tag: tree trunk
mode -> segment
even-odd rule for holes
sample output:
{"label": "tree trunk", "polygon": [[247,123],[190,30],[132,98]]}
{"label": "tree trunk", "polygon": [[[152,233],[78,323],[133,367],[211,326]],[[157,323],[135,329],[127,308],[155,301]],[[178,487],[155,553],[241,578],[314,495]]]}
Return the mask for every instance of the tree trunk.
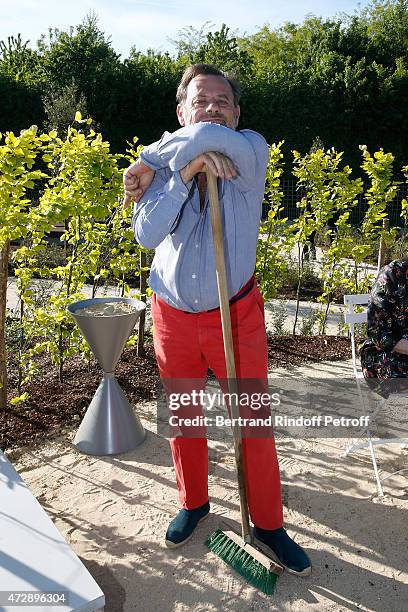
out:
{"label": "tree trunk", "polygon": [[6,409],[7,401],[7,364],[5,340],[5,320],[6,314],[7,292],[8,268],[10,245],[9,239],[6,242],[0,246],[0,409]]}
{"label": "tree trunk", "polygon": [[294,322],[292,331],[292,335],[296,335],[296,328],[298,317],[299,311],[300,295],[300,291],[302,282],[303,272],[303,250],[299,242],[298,244],[298,281],[296,295],[296,305]]}
{"label": "tree trunk", "polygon": [[17,389],[19,397],[22,393],[23,368],[22,365],[22,357],[24,350],[24,301],[20,292],[20,313],[19,322],[20,326],[19,331],[19,352],[18,375],[18,382]]}
{"label": "tree trunk", "polygon": [[[378,257],[377,268],[377,275],[382,267],[383,267],[386,255],[387,248],[385,242],[382,235],[381,235],[380,240]],[[387,219],[383,219],[383,228],[386,229],[389,227],[389,220]]]}

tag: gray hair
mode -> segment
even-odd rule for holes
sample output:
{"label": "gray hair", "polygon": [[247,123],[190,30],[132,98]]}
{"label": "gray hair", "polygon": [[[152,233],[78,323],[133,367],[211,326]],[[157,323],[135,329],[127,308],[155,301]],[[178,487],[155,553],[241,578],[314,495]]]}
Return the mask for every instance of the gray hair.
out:
{"label": "gray hair", "polygon": [[183,104],[185,102],[187,95],[187,89],[189,84],[196,76],[203,75],[213,75],[223,77],[229,84],[232,90],[234,103],[235,107],[239,105],[241,93],[241,88],[239,82],[234,77],[210,64],[194,64],[187,67],[184,72],[177,90],[176,99],[179,104]]}

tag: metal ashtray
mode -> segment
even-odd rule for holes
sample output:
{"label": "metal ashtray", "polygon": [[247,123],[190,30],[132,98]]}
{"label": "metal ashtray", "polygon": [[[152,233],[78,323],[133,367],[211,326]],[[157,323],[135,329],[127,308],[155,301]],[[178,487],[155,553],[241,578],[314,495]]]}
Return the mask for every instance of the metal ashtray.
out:
{"label": "metal ashtray", "polygon": [[146,305],[142,301],[132,298],[104,297],[77,301],[66,308],[77,324],[103,371],[103,377],[77,432],[73,443],[80,451],[92,455],[110,455],[124,453],[134,449],[144,441],[146,433],[139,419],[126,397],[115,376],[114,371],[126,343],[134,327]]}

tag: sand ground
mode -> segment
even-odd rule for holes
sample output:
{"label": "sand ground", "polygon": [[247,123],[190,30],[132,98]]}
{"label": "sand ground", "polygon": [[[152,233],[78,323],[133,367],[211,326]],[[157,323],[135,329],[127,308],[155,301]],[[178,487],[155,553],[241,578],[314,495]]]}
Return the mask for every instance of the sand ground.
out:
{"label": "sand ground", "polygon": [[[95,457],[80,454],[71,444],[75,431],[62,431],[57,439],[41,443],[36,448],[15,450],[8,456],[64,536],[104,590],[107,612],[146,612],[242,610],[316,611],[367,610],[400,612],[408,610],[408,471],[389,478],[384,484],[386,495],[382,499],[377,496],[368,451],[360,451],[352,456],[344,457],[345,439],[300,439],[278,434],[277,444],[282,476],[285,523],[289,532],[308,552],[313,562],[313,574],[307,578],[297,578],[285,573],[278,581],[275,594],[269,597],[255,590],[204,546],[204,540],[227,517],[238,531],[239,509],[231,439],[220,438],[209,442],[209,480],[211,515],[198,528],[192,540],[181,549],[170,551],[164,545],[165,528],[178,509],[178,499],[168,441],[157,433],[154,402],[135,407],[148,433],[145,442],[135,450],[121,456]],[[395,444],[378,451],[382,475],[408,467],[408,452]],[[348,362],[293,369],[289,374],[295,378],[319,376],[338,377],[351,370]],[[287,377],[288,371],[274,371],[273,376]]]}

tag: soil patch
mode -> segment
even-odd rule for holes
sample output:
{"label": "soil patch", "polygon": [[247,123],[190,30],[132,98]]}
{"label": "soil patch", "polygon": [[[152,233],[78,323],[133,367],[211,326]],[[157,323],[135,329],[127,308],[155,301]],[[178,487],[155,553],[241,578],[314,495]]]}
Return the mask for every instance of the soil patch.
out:
{"label": "soil patch", "polygon": [[271,335],[268,338],[268,362],[270,367],[278,367],[299,366],[303,364],[313,362],[346,360],[351,358],[351,351],[350,340],[346,337],[339,336],[319,335],[304,336],[296,335],[285,335],[283,336]]}
{"label": "soil patch", "polygon": [[[101,379],[101,371],[95,360],[88,364],[77,356],[67,360],[64,369],[64,379],[61,384],[58,380],[57,369],[45,356],[38,361],[39,374],[36,379],[24,388],[29,394],[29,399],[15,407],[11,406],[6,410],[0,410],[0,446],[2,450],[28,445],[40,439],[60,434],[62,429],[79,425]],[[268,336],[268,354],[270,368],[296,366],[311,362],[344,360],[351,357],[350,342],[346,337],[324,336]],[[159,376],[152,343],[146,342],[146,357],[137,357],[136,348],[126,348],[116,369],[117,378],[131,404],[143,400],[154,400],[157,396]],[[17,364],[15,353],[9,352],[9,400],[17,395]]]}

